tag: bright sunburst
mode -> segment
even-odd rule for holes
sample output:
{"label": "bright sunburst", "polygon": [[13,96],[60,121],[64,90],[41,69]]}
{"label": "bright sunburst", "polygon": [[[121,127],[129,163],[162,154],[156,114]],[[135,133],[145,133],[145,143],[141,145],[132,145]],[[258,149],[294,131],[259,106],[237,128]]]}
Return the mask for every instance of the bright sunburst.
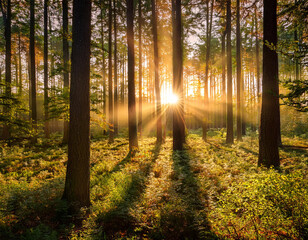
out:
{"label": "bright sunburst", "polygon": [[173,105],[178,103],[179,99],[178,96],[172,93],[170,95],[166,96],[166,103],[169,104],[173,104]]}

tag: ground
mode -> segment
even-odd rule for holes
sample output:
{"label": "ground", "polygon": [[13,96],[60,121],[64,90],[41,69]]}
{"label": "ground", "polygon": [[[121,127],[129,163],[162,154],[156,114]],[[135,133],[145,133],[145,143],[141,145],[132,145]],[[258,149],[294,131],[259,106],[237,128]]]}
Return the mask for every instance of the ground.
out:
{"label": "ground", "polygon": [[306,139],[283,137],[284,148],[280,148],[281,168],[268,170],[257,167],[258,147],[257,137],[253,134],[245,137],[243,142],[232,145],[225,145],[224,132],[216,130],[209,133],[209,141],[205,143],[202,139],[201,132],[195,131],[188,135],[184,151],[172,152],[172,139],[168,137],[163,145],[157,146],[154,138],[144,138],[139,141],[139,151],[134,158],[128,157],[128,140],[121,137],[116,138],[114,144],[108,144],[108,138],[92,138],[91,149],[91,209],[83,209],[79,214],[70,215],[66,202],[61,200],[64,184],[67,156],[67,146],[62,146],[60,141],[61,137],[56,135],[49,139],[40,139],[37,145],[30,147],[26,141],[9,147],[3,146],[0,153],[0,239],[177,239],[305,239],[308,235],[308,188],[307,183],[308,145]]}

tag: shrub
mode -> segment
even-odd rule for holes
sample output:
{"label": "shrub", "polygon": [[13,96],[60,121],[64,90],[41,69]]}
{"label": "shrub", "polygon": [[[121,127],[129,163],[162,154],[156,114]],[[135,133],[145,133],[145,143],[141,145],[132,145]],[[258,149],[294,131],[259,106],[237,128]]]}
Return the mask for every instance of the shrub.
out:
{"label": "shrub", "polygon": [[288,239],[308,239],[308,184],[302,173],[296,172],[287,175],[279,173],[273,170],[269,170],[254,175],[248,180],[237,185],[232,185],[225,193],[220,196],[217,208],[211,213],[213,230],[220,236],[224,238],[237,239]]}

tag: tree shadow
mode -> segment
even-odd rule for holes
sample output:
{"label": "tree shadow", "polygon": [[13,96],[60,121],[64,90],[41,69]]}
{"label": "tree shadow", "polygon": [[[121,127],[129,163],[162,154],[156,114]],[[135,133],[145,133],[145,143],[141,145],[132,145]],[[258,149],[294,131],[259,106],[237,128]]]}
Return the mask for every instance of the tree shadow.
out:
{"label": "tree shadow", "polygon": [[[136,204],[144,192],[147,186],[147,182],[152,169],[159,155],[161,148],[161,144],[157,144],[152,151],[153,155],[150,160],[144,165],[140,161],[138,170],[131,174],[131,181],[122,198],[110,211],[103,213],[97,216],[96,222],[99,228],[101,227],[103,236],[107,239],[113,239],[119,237],[123,235],[128,236],[134,233],[134,230],[138,223],[134,216],[130,213],[130,209]],[[127,161],[132,160],[129,153],[124,160],[120,164],[120,165]],[[120,169],[116,167],[113,172]]]}
{"label": "tree shadow", "polygon": [[259,155],[258,152],[252,150],[242,146],[240,146],[240,149],[244,150],[246,153],[249,153],[254,155],[257,156]]}
{"label": "tree shadow", "polygon": [[191,165],[191,160],[197,157],[193,151],[194,150],[186,146],[185,150],[181,151],[174,151],[171,156],[173,163],[173,172],[170,177],[172,181],[172,186],[170,189],[170,195],[175,195],[174,204],[166,203],[166,207],[162,211],[161,222],[160,222],[162,229],[162,235],[164,239],[215,239],[216,237],[210,230],[210,226],[207,217],[207,213],[208,199],[207,195],[201,192],[198,180],[195,176],[194,171]]}
{"label": "tree shadow", "polygon": [[284,151],[284,152],[296,154],[298,156],[303,155],[308,156],[308,147],[303,146],[287,145],[283,145],[280,149]]}

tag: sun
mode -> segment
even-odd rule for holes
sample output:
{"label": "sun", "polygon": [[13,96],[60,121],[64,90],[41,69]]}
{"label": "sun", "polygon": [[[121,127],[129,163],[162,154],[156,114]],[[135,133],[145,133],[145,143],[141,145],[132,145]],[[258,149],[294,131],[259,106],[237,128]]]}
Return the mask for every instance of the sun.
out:
{"label": "sun", "polygon": [[172,93],[166,97],[166,103],[169,104],[173,104],[171,105],[177,104],[179,100],[178,96]]}

